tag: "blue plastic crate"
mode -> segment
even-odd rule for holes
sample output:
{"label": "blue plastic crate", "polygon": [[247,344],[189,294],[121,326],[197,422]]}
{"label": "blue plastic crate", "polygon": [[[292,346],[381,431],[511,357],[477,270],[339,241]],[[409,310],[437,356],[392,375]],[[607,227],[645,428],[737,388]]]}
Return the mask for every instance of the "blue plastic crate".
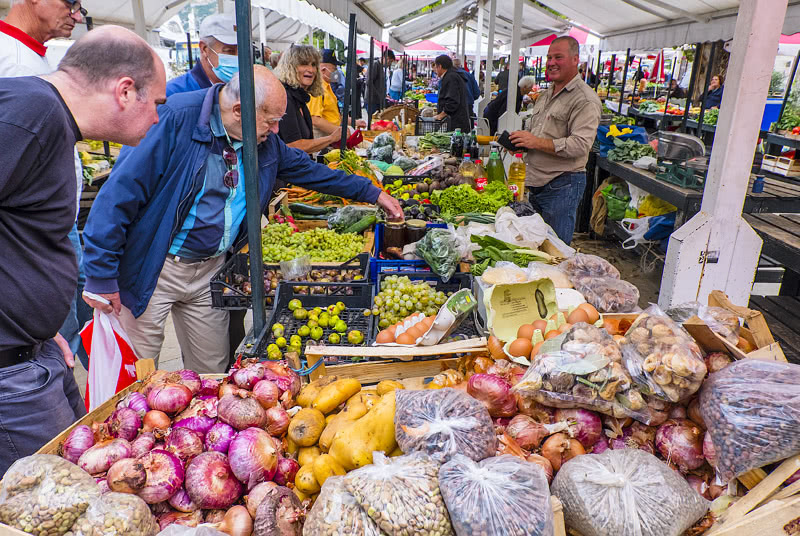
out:
{"label": "blue plastic crate", "polygon": [[433,103],[434,104],[438,103],[438,93],[427,93],[429,94],[425,94],[425,98],[429,103]]}
{"label": "blue plastic crate", "polygon": [[[387,260],[381,259],[376,256],[371,258],[369,267],[370,275],[370,281],[377,282],[379,273],[402,273],[431,272],[430,268],[424,260]],[[380,223],[375,226],[375,254],[379,255],[382,248],[382,244],[384,231],[384,225]],[[428,223],[427,228],[447,228],[447,224],[441,223]]]}

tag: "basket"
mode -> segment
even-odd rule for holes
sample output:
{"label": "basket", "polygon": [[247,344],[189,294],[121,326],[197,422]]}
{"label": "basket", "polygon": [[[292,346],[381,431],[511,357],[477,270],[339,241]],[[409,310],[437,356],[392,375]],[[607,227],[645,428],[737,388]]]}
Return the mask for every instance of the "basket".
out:
{"label": "basket", "polygon": [[422,136],[429,133],[446,132],[450,132],[449,123],[449,117],[442,120],[424,121],[419,116],[416,121],[415,130],[415,136]]}
{"label": "basket", "polygon": [[[397,119],[400,124],[414,123],[419,115],[419,110],[411,106],[400,104],[392,106],[380,112],[379,119],[391,121]],[[400,120],[405,116],[405,122]]]}

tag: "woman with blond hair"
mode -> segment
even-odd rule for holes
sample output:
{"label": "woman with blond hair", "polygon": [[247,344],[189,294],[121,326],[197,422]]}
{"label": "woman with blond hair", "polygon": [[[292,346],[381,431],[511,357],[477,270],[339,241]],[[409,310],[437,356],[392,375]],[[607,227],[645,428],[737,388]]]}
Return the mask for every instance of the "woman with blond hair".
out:
{"label": "woman with blond hair", "polygon": [[286,145],[310,153],[314,153],[340,140],[341,130],[337,129],[328,136],[314,138],[313,131],[312,118],[307,105],[311,96],[323,96],[322,76],[320,70],[321,56],[318,50],[308,45],[293,45],[282,54],[275,71],[276,75],[283,84],[287,94],[287,104],[286,113],[279,125],[279,135]]}

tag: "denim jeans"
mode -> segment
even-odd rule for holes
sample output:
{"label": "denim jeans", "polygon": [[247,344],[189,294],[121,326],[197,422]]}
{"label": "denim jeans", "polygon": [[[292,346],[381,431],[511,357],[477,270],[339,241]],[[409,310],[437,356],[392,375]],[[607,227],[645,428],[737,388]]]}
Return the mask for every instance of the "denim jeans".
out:
{"label": "denim jeans", "polygon": [[87,413],[72,371],[64,362],[63,355],[55,342],[51,339],[44,342],[33,359],[10,367],[0,368],[0,478],[15,460],[32,454],[73,423]]}
{"label": "denim jeans", "polygon": [[394,100],[400,100],[402,97],[401,91],[397,91],[389,89],[389,96]]}
{"label": "denim jeans", "polygon": [[570,245],[576,221],[576,212],[584,193],[586,184],[586,172],[571,172],[559,175],[543,187],[528,187],[529,201],[540,213],[545,222],[551,226],[561,240]]}
{"label": "denim jeans", "polygon": [[68,342],[71,350],[80,360],[84,367],[88,370],[88,357],[83,347],[80,335],[80,331],[88,320],[92,318],[93,314],[92,309],[82,300],[82,294],[85,283],[85,275],[82,266],[82,248],[76,223],[69,234],[70,241],[72,242],[76,255],[78,267],[78,284],[76,290],[75,296],[70,305],[70,309],[67,317],[59,332]]}

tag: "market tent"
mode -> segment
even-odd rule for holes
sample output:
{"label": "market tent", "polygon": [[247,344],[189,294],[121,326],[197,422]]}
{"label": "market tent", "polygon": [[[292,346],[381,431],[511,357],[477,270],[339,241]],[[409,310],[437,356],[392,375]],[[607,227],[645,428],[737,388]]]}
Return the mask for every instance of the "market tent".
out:
{"label": "market tent", "polygon": [[[450,50],[455,50],[457,41],[457,31],[454,27],[432,38],[433,41],[445,47]],[[468,29],[465,42],[466,54],[470,58],[475,54],[476,34]],[[484,33],[481,43],[481,57],[485,59],[488,49],[488,39]],[[494,56],[500,56],[498,47],[501,43],[496,43]]]}
{"label": "market tent", "polygon": [[[323,11],[333,15],[341,20],[349,23],[349,15],[353,12],[356,16],[356,21],[359,32],[369,35],[378,40],[382,39],[386,40],[386,36],[384,36],[384,27],[391,21],[381,19],[361,8],[363,3],[358,0],[309,0],[310,3]],[[388,43],[391,48],[395,50],[401,50],[404,46],[389,34],[388,39]],[[415,10],[409,7],[412,2],[393,2],[396,4],[404,6],[403,9],[407,14]],[[379,0],[382,2],[391,3],[384,0]],[[360,43],[359,48],[364,48]],[[426,1],[424,5],[431,2]],[[368,52],[368,43],[366,51]]]}
{"label": "market tent", "polygon": [[404,52],[409,55],[420,57],[435,57],[441,54],[447,54],[451,52],[449,48],[432,40],[423,40],[413,45],[405,47]]}

